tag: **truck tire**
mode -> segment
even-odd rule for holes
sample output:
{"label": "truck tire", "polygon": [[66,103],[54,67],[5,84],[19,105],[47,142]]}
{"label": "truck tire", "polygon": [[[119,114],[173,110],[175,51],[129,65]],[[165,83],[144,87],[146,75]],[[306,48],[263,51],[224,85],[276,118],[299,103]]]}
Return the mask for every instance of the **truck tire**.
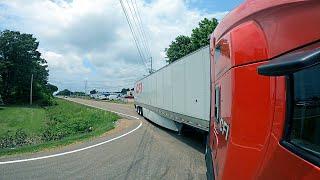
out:
{"label": "truck tire", "polygon": [[206,148],[205,155],[205,159],[207,170],[206,172],[207,180],[213,180],[215,179],[214,174],[213,166],[212,155],[211,150],[209,146],[209,134],[206,139],[207,139]]}

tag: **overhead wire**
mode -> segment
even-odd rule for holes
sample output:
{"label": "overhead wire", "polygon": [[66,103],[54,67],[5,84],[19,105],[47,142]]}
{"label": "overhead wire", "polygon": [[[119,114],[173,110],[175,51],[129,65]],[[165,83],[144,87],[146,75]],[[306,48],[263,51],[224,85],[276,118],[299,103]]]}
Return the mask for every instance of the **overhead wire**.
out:
{"label": "overhead wire", "polygon": [[140,39],[144,49],[147,57],[145,58],[149,58],[151,55],[150,50],[149,52],[149,48],[148,46],[143,32],[143,28],[137,12],[137,10],[135,6],[133,1],[131,0],[131,4],[130,6],[129,0],[126,1],[129,8],[129,10],[131,14],[131,16],[138,32],[138,34],[142,37],[137,39],[139,40]]}
{"label": "overhead wire", "polygon": [[[136,0],[134,0],[134,3],[133,0],[131,0],[131,1],[134,6],[136,10],[138,19],[140,23],[138,24],[140,24],[140,28],[142,31],[143,37],[145,40],[146,45],[148,49],[150,57],[152,56],[149,42],[147,39],[148,39],[146,33],[145,29],[142,27],[144,27],[143,22],[142,22],[140,13],[139,8],[137,4]],[[150,36],[148,33],[149,36],[148,36],[150,40]]]}
{"label": "overhead wire", "polygon": [[146,70],[148,70],[148,67],[146,63],[145,64],[144,56],[141,51],[138,43],[136,37],[136,35],[133,29],[132,25],[128,16],[127,10],[126,9],[122,1],[123,0],[119,0],[124,13],[128,24],[134,40],[135,44],[139,54],[142,61],[146,67]]}
{"label": "overhead wire", "polygon": [[[145,66],[147,72],[150,72],[147,62],[148,62],[148,58],[152,57],[150,46],[145,29],[144,30],[143,25],[141,17],[139,10],[139,6],[137,4],[136,0],[119,0],[123,11],[130,29],[135,45],[137,49],[143,65]],[[112,87],[105,84],[111,81],[106,80],[104,81],[88,81],[89,84],[107,87]],[[54,82],[58,84],[62,84],[66,85],[69,84],[69,85],[78,83],[78,81],[73,81],[71,80],[63,82],[57,80],[57,81],[51,79],[50,82]],[[137,78],[133,78],[127,79],[121,79],[121,80],[126,82],[130,81],[137,80]],[[127,85],[122,85],[120,86],[112,86],[115,87],[122,87]],[[131,85],[135,83],[134,82],[128,84],[130,84]],[[91,86],[86,86],[89,87]]]}

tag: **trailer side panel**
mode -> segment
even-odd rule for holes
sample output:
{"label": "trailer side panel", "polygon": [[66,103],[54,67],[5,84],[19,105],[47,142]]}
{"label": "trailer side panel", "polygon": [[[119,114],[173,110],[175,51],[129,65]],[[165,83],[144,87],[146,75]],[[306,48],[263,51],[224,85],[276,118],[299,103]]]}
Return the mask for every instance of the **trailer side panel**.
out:
{"label": "trailer side panel", "polygon": [[[209,47],[207,46],[193,53],[190,54],[165,67],[146,77],[136,82],[135,89],[135,102],[136,106],[145,109],[149,112],[150,111],[168,119],[176,122],[190,125],[208,132],[210,111],[210,64]],[[160,123],[160,119],[155,116],[150,120],[160,125],[165,126],[162,124],[171,124],[169,123]],[[168,126],[169,129],[176,129],[176,127]]]}

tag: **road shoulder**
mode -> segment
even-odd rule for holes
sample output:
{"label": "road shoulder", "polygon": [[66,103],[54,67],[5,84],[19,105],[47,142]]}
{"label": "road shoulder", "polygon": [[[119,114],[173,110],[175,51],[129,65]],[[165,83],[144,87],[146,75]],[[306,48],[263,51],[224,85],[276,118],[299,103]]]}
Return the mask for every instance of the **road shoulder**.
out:
{"label": "road shoulder", "polygon": [[0,162],[10,161],[24,159],[34,158],[46,156],[50,156],[56,154],[64,153],[68,152],[73,151],[91,146],[104,142],[122,135],[138,127],[141,122],[142,121],[136,120],[130,120],[126,119],[122,118],[124,119],[119,119],[117,123],[115,128],[97,137],[93,137],[82,141],[77,141],[71,144],[64,146],[60,146],[58,147],[45,149],[38,152],[33,153],[29,153],[17,154],[5,156],[0,157]]}

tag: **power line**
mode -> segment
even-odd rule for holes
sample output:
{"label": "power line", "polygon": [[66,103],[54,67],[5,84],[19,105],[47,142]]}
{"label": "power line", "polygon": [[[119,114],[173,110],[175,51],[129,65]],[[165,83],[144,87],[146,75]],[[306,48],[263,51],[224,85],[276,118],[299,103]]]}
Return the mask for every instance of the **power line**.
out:
{"label": "power line", "polygon": [[[137,19],[136,14],[136,12],[133,5],[132,10],[129,2],[128,0],[126,1],[125,1],[127,5],[129,10],[128,12],[129,16],[128,16],[130,21],[130,16],[133,22],[132,24],[134,25],[133,28],[134,31],[135,28],[134,27],[136,27],[137,31],[136,35],[139,35],[135,38],[139,41],[137,42],[140,43],[140,39],[141,39],[139,36],[143,37],[141,30],[139,25],[140,24]],[[146,45],[143,40],[143,39],[142,37],[141,45],[142,43],[142,48],[144,51],[146,55],[145,58],[146,59],[148,58],[148,54]]]}
{"label": "power line", "polygon": [[[148,53],[148,58],[147,63],[148,62],[150,62],[150,66],[149,73],[151,73],[153,72],[152,63],[153,59],[152,58],[149,42],[147,39],[146,31],[144,30],[143,25],[141,18],[141,17],[138,6],[136,0],[131,0],[132,5],[135,13],[133,16],[135,15],[138,22],[137,21],[138,27],[137,27],[141,32],[142,36],[142,40],[146,48],[146,50]],[[149,38],[150,40],[150,35]],[[148,61],[149,60],[150,58],[150,61]]]}
{"label": "power line", "polygon": [[151,56],[148,46],[146,42],[146,39],[144,37],[143,28],[141,23],[139,19],[139,17],[137,13],[137,10],[132,0],[131,1],[133,11],[132,9],[131,11],[131,7],[128,0],[127,1],[127,3],[133,20],[136,25],[137,30],[141,37],[142,44],[144,47],[145,53],[146,51],[147,58],[149,58]]}
{"label": "power line", "polygon": [[136,38],[136,36],[134,32],[130,21],[126,10],[124,5],[122,1],[123,0],[119,0],[124,13],[127,20],[128,26],[129,24],[130,30],[131,32],[136,46],[138,50],[139,56],[140,54],[141,59],[148,70],[147,64],[145,62],[142,54],[137,41]]}
{"label": "power line", "polygon": [[[136,6],[134,6],[137,12],[137,15],[139,21],[140,21],[139,25],[140,23],[140,27],[142,31],[143,36],[147,45],[150,57],[152,57],[151,52],[149,41],[147,41],[148,38],[146,36],[146,32],[143,27],[143,22],[142,22],[140,13],[139,8],[136,2],[136,0],[134,0],[134,5]],[[149,37],[150,39],[150,36],[148,33]],[[133,5],[133,2],[132,3]]]}
{"label": "power line", "polygon": [[146,34],[147,34],[143,26],[140,13],[139,10],[136,0],[120,0],[121,6],[126,16],[126,19],[129,25],[132,34],[134,38],[135,43],[140,54],[143,62],[145,63],[147,70],[151,73],[153,72],[152,65],[152,56],[150,47],[148,39]]}

